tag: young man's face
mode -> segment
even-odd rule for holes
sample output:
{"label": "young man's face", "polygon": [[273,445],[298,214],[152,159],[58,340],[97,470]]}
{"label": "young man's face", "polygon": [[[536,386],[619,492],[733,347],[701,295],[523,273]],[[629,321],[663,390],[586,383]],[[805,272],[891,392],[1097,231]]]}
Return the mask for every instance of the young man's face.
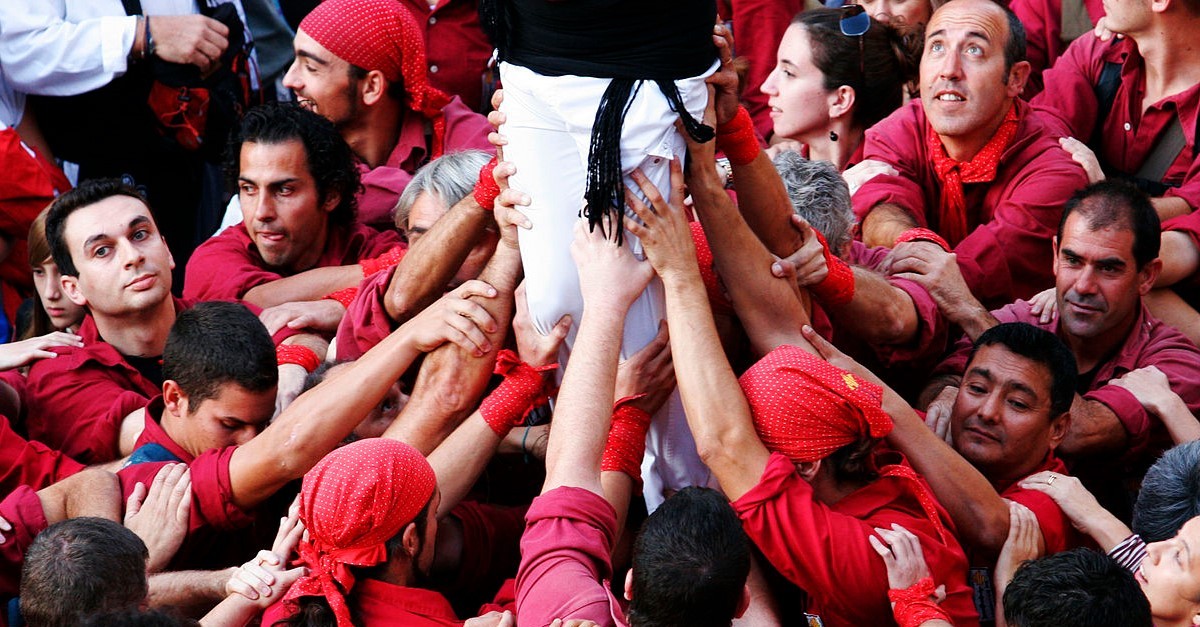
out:
{"label": "young man's face", "polygon": [[299,272],[311,268],[320,257],[326,240],[329,213],[335,208],[339,200],[333,193],[323,200],[309,168],[307,151],[300,140],[290,140],[279,143],[245,142],[241,149],[238,174],[239,198],[245,227],[262,259],[269,267],[290,272]]}
{"label": "young man's face", "polygon": [[79,276],[62,276],[62,286],[69,299],[78,305],[87,306],[94,316],[123,316],[148,311],[170,297],[174,261],[164,239],[160,234],[148,208],[143,202],[130,196],[116,195],[76,210],[67,217],[63,230],[63,236]]}
{"label": "young man's face", "polygon": [[164,413],[170,413],[172,417],[163,416],[168,423],[169,435],[183,448],[196,457],[209,450],[241,445],[247,443],[264,429],[274,413],[276,392],[275,388],[260,392],[250,391],[233,382],[227,382],[219,387],[216,396],[201,401],[194,406],[189,398],[181,392],[174,381],[167,381],[164,386]]}
{"label": "young man's face", "polygon": [[966,370],[953,409],[951,427],[954,447],[991,481],[1008,480],[1023,477],[1032,472],[1061,441],[1066,431],[1066,416],[1054,416],[1051,409],[1052,375],[1046,366],[1012,352],[1003,345],[987,345],[979,348]]}

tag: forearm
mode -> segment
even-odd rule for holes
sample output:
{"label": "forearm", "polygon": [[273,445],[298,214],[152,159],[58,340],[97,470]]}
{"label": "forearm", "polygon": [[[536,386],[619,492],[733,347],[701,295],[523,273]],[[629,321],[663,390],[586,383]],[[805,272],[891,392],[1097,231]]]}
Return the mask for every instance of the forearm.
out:
{"label": "forearm", "polygon": [[439,298],[472,249],[483,235],[490,216],[469,195],[434,223],[432,227],[414,243],[396,268],[383,303],[393,323],[402,323]]}
{"label": "forearm", "polygon": [[890,248],[894,246],[895,239],[907,230],[914,228],[918,225],[909,213],[897,205],[884,203],[873,207],[862,220],[862,240],[868,246],[882,246]]}
{"label": "forearm", "polygon": [[1161,221],[1165,222],[1167,220],[1178,216],[1185,215],[1192,211],[1192,207],[1184,199],[1177,197],[1159,197],[1151,199],[1152,204]]}
{"label": "forearm", "polygon": [[[774,258],[764,245],[751,231],[720,185],[711,177],[694,177],[690,180],[694,203],[713,254],[715,264],[756,353],[762,355],[782,344],[806,343],[799,329],[810,320],[808,309],[800,301],[793,282],[774,277],[770,270]],[[776,228],[792,230],[785,221]]]}
{"label": "forearm", "polygon": [[797,231],[787,226],[793,212],[790,199],[779,175],[770,159],[765,152],[760,151],[757,156],[750,164],[733,167],[738,199],[738,208],[750,229],[772,254],[779,257],[784,257],[799,249],[803,242]]}
{"label": "forearm", "polygon": [[1067,456],[1075,456],[1112,451],[1123,450],[1128,444],[1128,435],[1123,425],[1115,414],[1103,403],[1085,399],[1077,394],[1071,406],[1071,423],[1066,437],[1060,446],[1058,451]]}
{"label": "forearm", "polygon": [[891,284],[882,275],[861,267],[854,267],[855,290],[851,301],[841,305],[821,303],[832,319],[836,320],[839,329],[874,346],[907,344],[915,337],[919,327],[916,309],[912,299],[907,293]]}
{"label": "forearm", "polygon": [[[383,436],[409,443],[426,455],[432,452],[474,409],[490,378],[494,363],[494,354],[477,356],[452,343],[446,343],[427,355],[422,363],[409,402]],[[496,296],[490,299],[472,299],[487,310],[497,324],[496,331],[485,334],[493,347],[503,346],[513,313],[514,292],[520,276],[520,251],[501,242],[479,278],[495,288]]]}
{"label": "forearm", "polygon": [[318,300],[331,293],[345,288],[358,286],[364,278],[361,266],[355,264],[351,265],[316,268],[253,287],[244,294],[242,300],[265,309],[282,303]]}
{"label": "forearm", "polygon": [[231,568],[217,571],[178,571],[153,574],[149,576],[149,593],[146,601],[152,607],[173,607],[194,609],[201,608],[208,608],[225,598],[225,585],[236,569]]}

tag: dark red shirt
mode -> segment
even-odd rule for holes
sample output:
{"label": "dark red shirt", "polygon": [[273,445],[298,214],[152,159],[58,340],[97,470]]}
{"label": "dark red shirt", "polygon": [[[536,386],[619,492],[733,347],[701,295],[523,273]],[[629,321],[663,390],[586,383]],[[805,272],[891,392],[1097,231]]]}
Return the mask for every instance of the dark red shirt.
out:
{"label": "dark red shirt", "polygon": [[[392,214],[400,195],[411,180],[414,172],[430,160],[427,121],[423,118],[406,112],[400,131],[397,144],[384,164],[373,169],[360,162],[358,166],[362,177],[362,190],[358,197],[358,218],[360,222],[380,228],[390,228],[394,226]],[[456,96],[443,109],[445,126],[444,153],[478,148],[494,154],[495,150],[486,138],[493,129],[484,116],[471,110]]]}
{"label": "dark red shirt", "polygon": [[[1146,106],[1145,97],[1146,67],[1132,39],[1104,42],[1093,36],[1083,36],[1074,42],[1054,66],[1045,73],[1046,89],[1032,101],[1033,107],[1055,118],[1068,128],[1070,135],[1089,143],[1100,118],[1099,145],[1090,145],[1102,163],[1122,173],[1131,175],[1137,172],[1151,153],[1157,139],[1178,116],[1186,143],[1160,182],[1179,186],[1167,191],[1164,196],[1183,198],[1193,210],[1200,207],[1200,160],[1195,153],[1197,116],[1200,112],[1200,84]],[[1111,109],[1101,113],[1094,88],[1107,61],[1121,63],[1120,82]]]}
{"label": "dark red shirt", "polygon": [[[184,297],[191,300],[215,300],[240,301],[251,288],[291,275],[267,266],[258,252],[244,225],[238,224],[209,239],[196,249],[187,265],[184,290]],[[331,228],[324,250],[313,267],[317,268],[358,264],[360,260],[379,256],[401,242],[400,236],[392,229],[381,231],[356,223],[348,229]]]}
{"label": "dark red shirt", "polygon": [[[1056,233],[1063,205],[1073,192],[1087,184],[1087,175],[1057,143],[1062,134],[1051,121],[1033,112],[1025,103],[1017,101],[1019,124],[1015,137],[1002,153],[994,182],[964,184],[970,234],[954,248],[964,278],[974,295],[988,307],[996,307],[1020,298],[1026,298],[1053,285],[1051,238]],[[913,216],[919,225],[938,230],[941,190],[926,141],[927,121],[920,100],[914,100],[866,132],[865,158],[886,162],[897,170],[898,176],[880,175],[863,184],[853,198],[854,211],[861,221],[878,203],[894,203]]]}
{"label": "dark red shirt", "polygon": [[467,107],[474,111],[482,111],[482,77],[493,51],[493,46],[480,26],[477,0],[440,0],[432,9],[426,0],[401,0],[421,27],[425,44],[428,69],[428,79],[431,85],[453,96],[458,96]]}
{"label": "dark red shirt", "polygon": [[[934,582],[946,586],[946,599],[940,604],[957,627],[979,625],[970,588],[966,582],[967,559],[956,539],[949,535],[945,544],[919,503],[911,480],[885,476],[828,506],[816,500],[811,486],[798,474],[793,463],[784,455],[773,453],[758,485],[732,503],[749,537],[781,574],[808,594],[808,613],[820,615],[826,625],[895,625],[888,597],[889,584],[885,564],[867,541],[875,527],[888,528],[896,522],[918,536]],[[944,511],[941,516],[948,531],[953,530]]]}

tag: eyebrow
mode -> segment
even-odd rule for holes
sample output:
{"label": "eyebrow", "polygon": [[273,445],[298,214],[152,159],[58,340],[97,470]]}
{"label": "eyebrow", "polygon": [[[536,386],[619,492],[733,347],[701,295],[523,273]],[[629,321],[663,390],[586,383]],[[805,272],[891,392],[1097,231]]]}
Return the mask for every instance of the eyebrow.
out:
{"label": "eyebrow", "polygon": [[[88,248],[93,244],[113,237],[106,233],[100,233],[91,236],[84,241],[83,248],[86,249]],[[149,217],[144,215],[139,215],[132,219],[128,225],[127,230],[131,230],[139,225],[150,223]]]}
{"label": "eyebrow", "polygon": [[321,65],[328,65],[329,61],[310,52],[305,50],[299,50],[296,52],[296,56],[305,58],[313,61]]}

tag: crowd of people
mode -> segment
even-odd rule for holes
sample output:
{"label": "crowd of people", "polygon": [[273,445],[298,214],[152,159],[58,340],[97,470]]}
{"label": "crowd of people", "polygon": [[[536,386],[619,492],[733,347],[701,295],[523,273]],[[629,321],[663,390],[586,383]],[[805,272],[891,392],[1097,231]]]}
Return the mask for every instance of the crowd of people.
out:
{"label": "crowd of people", "polygon": [[1200,626],[1200,47],[1200,0],[872,0],[811,6],[797,0],[204,0],[4,1],[0,8],[0,587],[0,626],[156,625],[776,626]]}

